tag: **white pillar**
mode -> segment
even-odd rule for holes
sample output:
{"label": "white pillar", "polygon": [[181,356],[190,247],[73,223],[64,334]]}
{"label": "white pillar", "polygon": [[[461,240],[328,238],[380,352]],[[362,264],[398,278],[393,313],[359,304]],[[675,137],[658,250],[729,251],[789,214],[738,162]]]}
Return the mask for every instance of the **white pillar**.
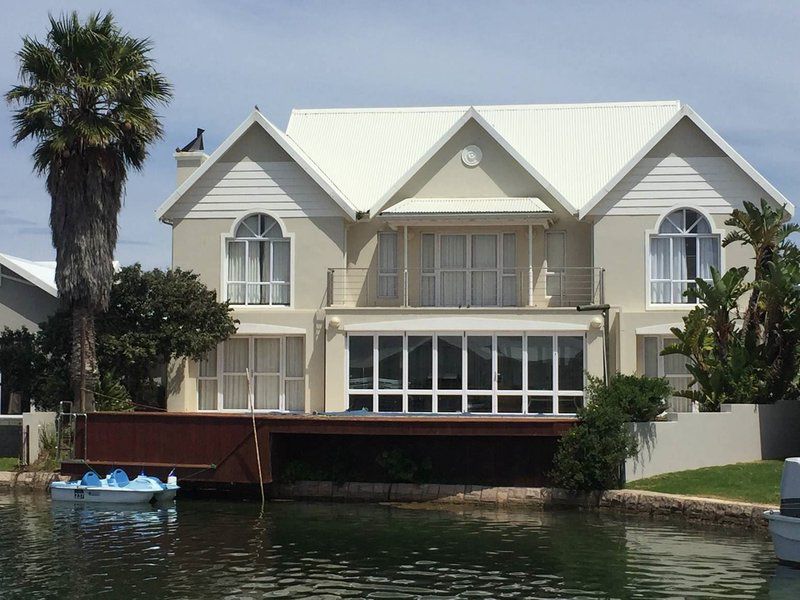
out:
{"label": "white pillar", "polygon": [[533,292],[534,288],[533,265],[533,225],[529,223],[528,228],[528,306],[533,306],[534,300]]}
{"label": "white pillar", "polygon": [[408,225],[403,225],[403,261],[404,265],[403,284],[403,305],[407,307],[409,298],[408,287],[409,282],[408,271]]}

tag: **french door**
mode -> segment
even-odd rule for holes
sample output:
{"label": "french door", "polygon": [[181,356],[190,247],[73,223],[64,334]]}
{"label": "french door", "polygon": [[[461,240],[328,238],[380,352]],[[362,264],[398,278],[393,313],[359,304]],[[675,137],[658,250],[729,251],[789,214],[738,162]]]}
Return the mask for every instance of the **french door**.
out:
{"label": "french door", "polygon": [[420,305],[425,306],[496,306],[516,304],[516,237],[514,233],[494,234],[437,234],[427,233],[422,235],[421,250],[421,292]]}

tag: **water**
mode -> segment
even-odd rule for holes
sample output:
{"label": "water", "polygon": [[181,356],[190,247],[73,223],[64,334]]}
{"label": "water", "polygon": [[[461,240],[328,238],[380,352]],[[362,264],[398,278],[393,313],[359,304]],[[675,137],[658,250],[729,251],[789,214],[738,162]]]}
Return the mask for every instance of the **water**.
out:
{"label": "water", "polygon": [[578,512],[425,510],[385,506],[275,502],[268,505],[262,518],[253,503],[185,500],[168,509],[120,510],[53,504],[43,495],[0,495],[0,598],[89,597],[150,598],[452,598],[800,598],[800,572],[776,565],[768,537],[748,531],[708,528],[680,522]]}

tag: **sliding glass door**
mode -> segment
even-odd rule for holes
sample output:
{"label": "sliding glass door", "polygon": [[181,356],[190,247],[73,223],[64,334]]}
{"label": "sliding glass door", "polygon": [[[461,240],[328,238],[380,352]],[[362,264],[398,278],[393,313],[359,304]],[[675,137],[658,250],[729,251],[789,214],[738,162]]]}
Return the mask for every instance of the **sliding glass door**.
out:
{"label": "sliding glass door", "polygon": [[355,334],[348,336],[349,410],[402,413],[539,414],[573,414],[584,403],[585,341],[583,334],[449,332],[445,333],[371,334]]}

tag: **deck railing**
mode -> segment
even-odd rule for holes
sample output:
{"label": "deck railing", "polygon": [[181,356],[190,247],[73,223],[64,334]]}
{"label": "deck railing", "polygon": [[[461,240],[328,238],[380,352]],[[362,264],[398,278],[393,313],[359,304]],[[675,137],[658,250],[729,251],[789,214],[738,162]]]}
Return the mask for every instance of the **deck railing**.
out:
{"label": "deck railing", "polygon": [[568,267],[550,270],[535,267],[508,269],[398,269],[393,272],[381,272],[373,268],[332,268],[328,270],[327,293],[327,306],[370,307],[571,307],[604,302],[603,276],[604,269],[597,267]]}

